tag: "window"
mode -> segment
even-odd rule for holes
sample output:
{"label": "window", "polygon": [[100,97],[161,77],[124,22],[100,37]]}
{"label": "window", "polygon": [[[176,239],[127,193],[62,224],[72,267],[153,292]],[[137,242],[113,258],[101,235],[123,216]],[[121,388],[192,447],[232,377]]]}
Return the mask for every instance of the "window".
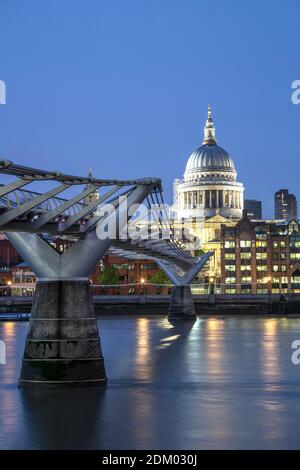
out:
{"label": "window", "polygon": [[290,253],[290,256],[291,260],[299,260],[300,258],[300,253]]}
{"label": "window", "polygon": [[244,248],[248,248],[251,247],[251,240],[240,240],[240,247]]}
{"label": "window", "polygon": [[299,231],[299,227],[297,223],[296,222],[292,222],[294,223],[289,224],[288,231],[289,229],[289,233],[297,232]]}
{"label": "window", "polygon": [[241,271],[251,271],[251,265],[241,265],[240,268]]}
{"label": "window", "polygon": [[257,271],[267,271],[267,265],[257,265]]}
{"label": "window", "polygon": [[227,241],[225,241],[225,248],[235,248],[235,241],[231,240]]}
{"label": "window", "polygon": [[235,271],[236,269],[235,265],[225,265],[225,270],[228,271]]}
{"label": "window", "polygon": [[286,245],[285,241],[280,241],[280,246],[281,248],[285,248],[286,246]]}
{"label": "window", "polygon": [[252,278],[250,277],[252,276],[245,276],[241,278],[241,282],[243,283],[247,283],[247,284],[251,283]]}
{"label": "window", "polygon": [[265,241],[257,240],[256,243],[256,247],[265,247],[267,246],[267,242]]}
{"label": "window", "polygon": [[279,270],[279,266],[277,265],[273,265],[272,269],[274,272],[278,272]]}
{"label": "window", "polygon": [[290,243],[290,247],[299,248],[300,248],[300,241],[291,241]]}
{"label": "window", "polygon": [[273,241],[273,248],[277,248],[278,246],[278,242],[277,241]]}
{"label": "window", "polygon": [[286,265],[281,265],[281,272],[286,272],[287,270],[287,269]]}
{"label": "window", "polygon": [[236,278],[234,277],[226,277],[225,279],[225,283],[228,284],[235,284],[236,280]]}
{"label": "window", "polygon": [[240,255],[241,259],[251,259],[251,253],[241,253]]}
{"label": "window", "polygon": [[281,252],[280,254],[280,258],[281,260],[285,260],[286,258],[286,253],[285,252]]}
{"label": "window", "polygon": [[256,253],[256,259],[267,259],[267,253]]}
{"label": "window", "polygon": [[225,253],[225,259],[230,260],[235,260],[235,253]]}

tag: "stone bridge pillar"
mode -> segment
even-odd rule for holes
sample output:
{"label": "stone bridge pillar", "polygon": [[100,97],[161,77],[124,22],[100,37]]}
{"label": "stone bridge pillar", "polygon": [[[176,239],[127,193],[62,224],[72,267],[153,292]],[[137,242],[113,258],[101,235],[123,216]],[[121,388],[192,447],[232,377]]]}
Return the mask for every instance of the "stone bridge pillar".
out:
{"label": "stone bridge pillar", "polygon": [[190,285],[174,285],[172,288],[170,305],[169,306],[168,319],[190,319],[195,320],[196,316],[195,308]]}
{"label": "stone bridge pillar", "polygon": [[89,281],[83,280],[60,280],[38,281],[34,298],[30,323],[25,348],[19,383],[22,388],[43,387],[63,387],[83,385],[104,385],[106,381],[106,375],[97,324]]}
{"label": "stone bridge pillar", "polygon": [[175,269],[165,262],[161,260],[157,260],[157,263],[164,272],[172,283],[173,284],[169,308],[168,317],[171,320],[194,320],[197,318],[191,290],[191,283],[196,276],[204,266],[208,259],[212,256],[213,252],[209,252],[201,256],[195,264],[184,274],[180,276],[175,270]]}

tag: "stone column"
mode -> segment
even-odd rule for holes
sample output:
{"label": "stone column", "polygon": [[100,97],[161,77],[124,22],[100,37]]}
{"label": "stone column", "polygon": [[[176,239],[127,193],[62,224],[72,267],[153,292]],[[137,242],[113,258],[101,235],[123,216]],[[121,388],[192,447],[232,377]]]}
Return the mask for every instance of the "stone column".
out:
{"label": "stone column", "polygon": [[192,319],[196,319],[196,314],[192,294],[190,285],[182,286],[175,285],[172,287],[171,300],[169,308],[168,317],[171,320],[182,320],[186,319],[188,320]]}
{"label": "stone column", "polygon": [[19,383],[22,388],[37,388],[86,386],[95,385],[105,385],[107,380],[105,370],[97,324],[89,282],[85,281],[46,281],[37,283],[23,359]]}
{"label": "stone column", "polygon": [[217,188],[216,193],[216,207],[219,208],[219,191]]}
{"label": "stone column", "polygon": [[209,206],[211,209],[212,205],[212,190],[209,190]]}

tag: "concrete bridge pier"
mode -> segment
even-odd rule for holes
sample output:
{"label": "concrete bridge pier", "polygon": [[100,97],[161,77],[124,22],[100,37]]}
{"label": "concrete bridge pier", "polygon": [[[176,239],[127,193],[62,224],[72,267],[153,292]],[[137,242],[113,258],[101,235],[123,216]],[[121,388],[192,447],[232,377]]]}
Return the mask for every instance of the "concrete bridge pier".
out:
{"label": "concrete bridge pier", "polygon": [[191,289],[191,283],[196,276],[204,266],[213,253],[214,252],[209,252],[201,256],[193,266],[187,271],[183,275],[179,275],[174,268],[162,260],[157,260],[157,263],[169,279],[173,284],[168,314],[168,320],[194,320],[197,318],[193,299]]}
{"label": "concrete bridge pier", "polygon": [[89,282],[85,280],[57,280],[41,281],[37,283],[29,329],[26,341],[19,383],[22,388],[61,387],[92,385],[106,385],[106,376],[98,329]]}
{"label": "concrete bridge pier", "polygon": [[192,320],[196,319],[196,315],[194,303],[192,296],[191,287],[190,285],[174,285],[172,288],[170,306],[169,304],[168,318],[171,319],[192,319]]}

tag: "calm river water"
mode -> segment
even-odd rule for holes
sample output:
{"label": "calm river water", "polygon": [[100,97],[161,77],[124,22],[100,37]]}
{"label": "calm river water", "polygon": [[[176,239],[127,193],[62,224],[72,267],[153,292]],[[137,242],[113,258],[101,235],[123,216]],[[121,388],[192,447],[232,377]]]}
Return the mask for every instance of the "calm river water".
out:
{"label": "calm river water", "polygon": [[300,448],[300,367],[291,363],[291,342],[300,338],[300,318],[233,317],[203,318],[193,324],[182,322],[172,327],[164,317],[103,316],[99,321],[104,355],[109,383],[105,389],[98,388],[35,392],[18,389],[17,383],[27,326],[26,322],[0,322],[0,338],[7,343],[7,364],[0,367],[0,449],[213,449],[268,448]]}

